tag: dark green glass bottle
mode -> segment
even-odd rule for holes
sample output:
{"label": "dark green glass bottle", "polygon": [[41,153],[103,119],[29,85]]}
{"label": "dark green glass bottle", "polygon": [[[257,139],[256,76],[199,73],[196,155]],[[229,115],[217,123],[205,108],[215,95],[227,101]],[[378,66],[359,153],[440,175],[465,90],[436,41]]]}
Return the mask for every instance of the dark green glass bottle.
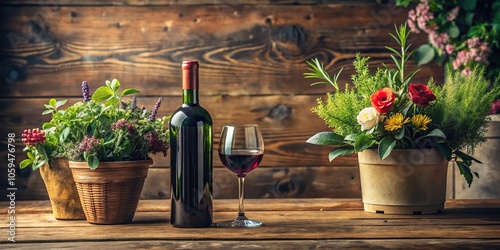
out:
{"label": "dark green glass bottle", "polygon": [[212,171],[213,131],[213,125],[211,117],[207,110],[200,106],[198,102],[199,97],[198,90],[198,70],[199,66],[198,61],[184,61],[182,65],[182,72],[183,104],[171,117],[169,125],[170,129],[171,197],[171,224],[175,227],[207,227],[211,225],[213,220]]}

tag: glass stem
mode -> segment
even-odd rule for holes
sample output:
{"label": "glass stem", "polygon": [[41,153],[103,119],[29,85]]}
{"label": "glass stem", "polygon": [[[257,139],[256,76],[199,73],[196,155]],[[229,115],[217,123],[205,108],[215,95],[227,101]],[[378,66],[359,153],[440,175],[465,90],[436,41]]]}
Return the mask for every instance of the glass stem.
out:
{"label": "glass stem", "polygon": [[239,205],[238,218],[236,219],[246,219],[244,212],[244,183],[245,177],[238,177],[239,195]]}

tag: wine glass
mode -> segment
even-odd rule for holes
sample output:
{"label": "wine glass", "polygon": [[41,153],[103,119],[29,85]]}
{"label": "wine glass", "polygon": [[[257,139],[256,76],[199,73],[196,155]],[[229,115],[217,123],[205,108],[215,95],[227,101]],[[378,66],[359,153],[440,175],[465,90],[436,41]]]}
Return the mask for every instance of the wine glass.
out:
{"label": "wine glass", "polygon": [[264,142],[258,125],[252,124],[245,124],[243,125],[224,125],[220,137],[218,152],[220,159],[224,166],[233,172],[238,176],[239,196],[239,209],[237,218],[234,220],[221,222],[216,225],[220,227],[258,227],[262,226],[262,222],[248,219],[244,213],[244,181],[246,174],[250,172],[256,168],[262,160],[264,151]]}

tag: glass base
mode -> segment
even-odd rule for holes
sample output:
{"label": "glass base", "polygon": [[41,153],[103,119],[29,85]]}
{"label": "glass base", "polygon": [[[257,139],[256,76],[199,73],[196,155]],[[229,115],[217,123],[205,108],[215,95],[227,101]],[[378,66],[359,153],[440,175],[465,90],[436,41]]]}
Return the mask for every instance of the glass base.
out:
{"label": "glass base", "polygon": [[225,221],[217,223],[217,227],[230,228],[251,228],[260,227],[264,224],[262,222],[248,219],[244,216],[238,216],[235,220],[227,221]]}

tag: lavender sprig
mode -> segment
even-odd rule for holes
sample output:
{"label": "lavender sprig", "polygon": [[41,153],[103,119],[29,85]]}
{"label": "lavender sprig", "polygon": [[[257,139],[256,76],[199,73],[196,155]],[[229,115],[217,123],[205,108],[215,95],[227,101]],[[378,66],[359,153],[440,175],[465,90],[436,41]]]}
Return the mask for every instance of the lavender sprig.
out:
{"label": "lavender sprig", "polygon": [[137,99],[135,95],[134,94],[131,104],[130,108],[133,112],[137,107]]}
{"label": "lavender sprig", "polygon": [[82,82],[82,87],[83,101],[86,102],[90,100],[91,98],[89,92],[89,86],[87,82],[85,81]]}
{"label": "lavender sprig", "polygon": [[162,99],[161,96],[155,104],[149,117],[149,121],[151,121],[151,122],[155,120],[158,110],[161,104]]}

